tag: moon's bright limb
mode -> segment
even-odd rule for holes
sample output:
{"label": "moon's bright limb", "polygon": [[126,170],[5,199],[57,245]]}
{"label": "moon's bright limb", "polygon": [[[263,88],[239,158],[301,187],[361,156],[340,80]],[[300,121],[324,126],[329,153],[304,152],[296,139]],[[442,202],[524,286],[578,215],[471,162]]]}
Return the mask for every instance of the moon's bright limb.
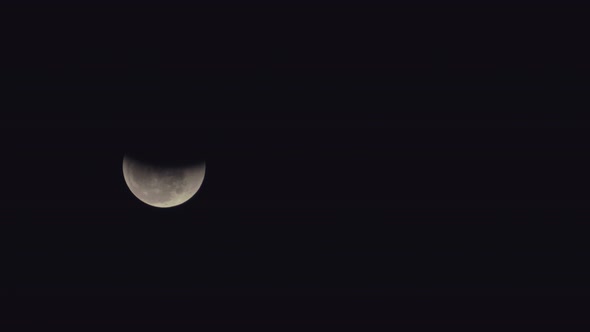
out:
{"label": "moon's bright limb", "polygon": [[198,191],[204,179],[205,171],[205,163],[203,162],[187,166],[177,167],[166,167],[145,163],[126,155],[123,160],[123,173],[125,181],[130,190],[138,199],[147,204],[156,207],[164,208],[177,206],[186,202]]}

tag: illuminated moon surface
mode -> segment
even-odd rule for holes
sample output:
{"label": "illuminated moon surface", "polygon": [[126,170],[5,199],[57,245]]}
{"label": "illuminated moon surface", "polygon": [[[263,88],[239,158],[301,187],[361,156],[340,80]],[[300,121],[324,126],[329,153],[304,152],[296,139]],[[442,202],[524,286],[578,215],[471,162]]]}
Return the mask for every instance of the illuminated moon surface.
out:
{"label": "illuminated moon surface", "polygon": [[205,171],[205,163],[203,162],[185,166],[165,167],[139,161],[126,155],[123,160],[123,173],[125,181],[130,190],[138,199],[147,204],[155,207],[164,208],[177,206],[184,203],[194,196],[201,186],[204,179]]}

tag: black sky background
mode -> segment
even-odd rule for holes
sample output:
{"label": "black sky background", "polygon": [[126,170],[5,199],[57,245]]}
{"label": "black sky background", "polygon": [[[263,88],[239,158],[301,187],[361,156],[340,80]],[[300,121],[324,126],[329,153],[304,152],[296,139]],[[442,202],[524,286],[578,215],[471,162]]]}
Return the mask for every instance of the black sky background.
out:
{"label": "black sky background", "polygon": [[[589,291],[588,261],[590,138],[585,113],[588,109],[588,54],[584,46],[588,7],[576,3],[526,2],[468,4],[459,2],[374,2],[262,3],[211,2],[44,4],[30,2],[0,5],[3,42],[0,55],[2,188],[0,192],[1,292],[13,298],[13,309],[1,321],[19,324],[33,323],[138,326],[159,325],[272,326],[276,328],[319,326],[331,328],[351,325],[466,326],[481,328],[505,325],[587,324],[583,310]],[[174,209],[151,208],[133,197],[123,181],[121,162],[128,150],[155,148],[202,156],[208,161],[204,184],[192,200]]]}

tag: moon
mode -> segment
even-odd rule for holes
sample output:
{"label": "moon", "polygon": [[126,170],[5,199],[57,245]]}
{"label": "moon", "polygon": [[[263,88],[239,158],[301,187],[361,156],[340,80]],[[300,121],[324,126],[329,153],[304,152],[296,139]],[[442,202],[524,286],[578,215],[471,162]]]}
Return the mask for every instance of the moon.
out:
{"label": "moon", "polygon": [[149,205],[160,208],[167,208],[177,206],[184,203],[193,197],[202,185],[205,174],[205,165],[204,161],[199,162],[186,165],[163,165],[144,161],[134,158],[127,154],[123,159],[123,173],[125,181],[131,192],[141,201]]}

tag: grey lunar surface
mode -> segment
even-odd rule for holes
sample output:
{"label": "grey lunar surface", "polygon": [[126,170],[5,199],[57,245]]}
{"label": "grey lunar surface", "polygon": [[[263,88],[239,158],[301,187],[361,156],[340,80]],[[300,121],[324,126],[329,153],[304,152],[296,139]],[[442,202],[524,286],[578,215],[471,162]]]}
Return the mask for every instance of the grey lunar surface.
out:
{"label": "grey lunar surface", "polygon": [[167,168],[163,167],[158,167],[140,162],[125,155],[123,162],[123,173],[126,183],[133,194],[143,202],[149,205],[162,208],[177,206],[189,200],[199,189],[204,179],[205,171],[205,162],[184,167]]}

